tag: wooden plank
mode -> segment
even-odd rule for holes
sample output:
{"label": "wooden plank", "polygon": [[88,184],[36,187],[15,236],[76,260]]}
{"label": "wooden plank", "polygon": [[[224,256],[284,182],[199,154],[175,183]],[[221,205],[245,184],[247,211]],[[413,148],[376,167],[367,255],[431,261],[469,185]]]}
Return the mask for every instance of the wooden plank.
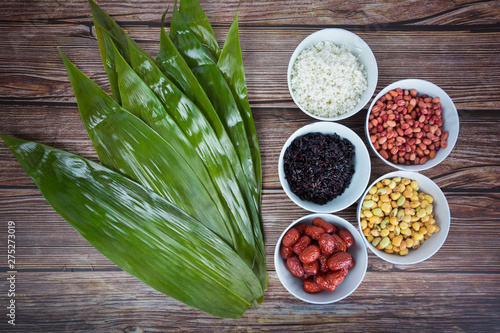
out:
{"label": "wooden plank", "polygon": [[[497,109],[500,101],[500,71],[493,69],[500,68],[499,32],[476,33],[468,31],[366,31],[361,28],[351,29],[370,45],[378,61],[379,79],[376,92],[392,82],[406,78],[418,78],[428,80],[442,87],[452,98],[459,109]],[[0,33],[11,37],[0,41],[0,46],[7,51],[0,55],[0,101],[74,102],[72,91],[56,46],[60,47],[79,68],[108,92],[109,88],[95,39],[89,27],[82,24],[62,24],[54,25],[38,22],[27,26],[22,22],[0,25]],[[288,90],[286,76],[288,62],[296,46],[306,37],[316,30],[263,28],[246,27],[241,29],[241,40],[250,100],[253,106],[295,107]],[[159,44],[159,27],[130,26],[126,29],[149,52],[156,56]],[[219,41],[224,40],[228,28],[218,28]]]}
{"label": "wooden plank", "polygon": [[[207,0],[209,1],[199,1],[213,25],[229,25],[238,10],[240,24],[258,26],[295,25],[324,26],[329,25],[367,25],[367,28],[380,29],[396,24],[413,25],[474,25],[497,24],[500,11],[500,7],[497,1],[434,1],[416,0],[402,5],[400,1],[390,0],[382,3],[360,2],[346,2],[339,0],[308,2],[279,0],[270,2],[261,0],[248,2]],[[62,3],[50,1],[31,1],[6,0],[1,3],[0,20],[16,21],[25,20],[70,20],[81,19],[91,13],[86,1],[73,0]],[[142,1],[139,7],[132,1],[105,0],[99,2],[103,9],[108,11],[116,20],[123,21],[154,22],[159,25],[162,13],[175,2]],[[166,22],[170,21],[169,15]]]}
{"label": "wooden plank", "polygon": [[[338,303],[327,305],[313,305],[297,300],[282,287],[275,273],[270,273],[270,286],[265,295],[267,300],[255,308],[248,310],[240,320],[218,319],[190,308],[153,290],[124,272],[86,272],[38,273],[18,273],[16,288],[19,292],[16,297],[16,329],[24,331],[48,331],[55,332],[66,331],[93,331],[98,327],[99,331],[114,332],[127,332],[127,328],[137,327],[146,332],[200,331],[204,332],[239,331],[303,332],[306,327],[308,331],[383,331],[404,330],[410,327],[417,331],[496,331],[498,322],[496,317],[500,296],[497,275],[457,273],[448,274],[392,272],[388,273],[368,272],[364,281],[354,293]],[[1,281],[0,285],[4,290],[7,282]],[[6,322],[2,321],[0,327],[6,327]]]}
{"label": "wooden plank", "polygon": [[[497,134],[500,126],[496,111],[484,111],[480,113],[464,110],[460,112],[461,127],[459,139],[454,149],[447,159],[437,166],[422,173],[432,178],[444,189],[480,189],[484,190],[499,189],[500,180],[497,176],[499,168],[500,152],[490,148],[500,144],[500,139]],[[95,161],[97,157],[82,123],[76,105],[3,105],[0,109],[0,133],[39,142],[75,153]],[[253,109],[262,155],[264,188],[280,188],[277,165],[282,146],[290,135],[299,128],[314,121],[296,108],[289,109],[260,107]],[[22,170],[4,144],[0,144],[0,159],[5,162],[0,165],[0,186],[27,185],[32,183]],[[356,115],[340,122],[354,130],[367,145],[363,128],[366,111],[361,111]],[[372,180],[393,170],[376,157],[370,149],[372,165]]]}
{"label": "wooden plank", "polygon": [[[16,222],[17,269],[22,270],[32,270],[51,271],[116,269],[115,265],[108,260],[90,245],[45,202],[38,189],[1,189],[0,194],[0,214],[4,227],[9,220]],[[500,194],[468,193],[445,192],[451,210],[452,226],[445,245],[434,257],[414,267],[397,266],[385,262],[370,253],[370,267],[377,271],[414,270],[419,271],[436,270],[441,271],[500,272],[500,257],[494,255],[497,245],[496,239],[500,236],[498,226],[500,215],[496,208],[496,204],[500,199]],[[263,197],[263,218],[268,270],[274,270],[273,256],[276,243],[281,233],[291,222],[309,213],[296,206],[281,190],[265,190]],[[335,214],[349,221],[357,228],[356,203],[348,208]],[[7,228],[0,228],[0,240],[7,238]]]}

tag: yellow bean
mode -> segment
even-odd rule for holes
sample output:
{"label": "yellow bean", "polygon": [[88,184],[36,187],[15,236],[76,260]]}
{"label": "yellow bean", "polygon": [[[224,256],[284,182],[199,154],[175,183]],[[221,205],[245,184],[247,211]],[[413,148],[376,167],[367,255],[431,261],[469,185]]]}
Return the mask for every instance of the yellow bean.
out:
{"label": "yellow bean", "polygon": [[407,189],[405,189],[404,193],[403,191],[403,196],[408,199],[409,197],[410,199],[413,193],[411,192],[413,191],[411,191]]}
{"label": "yellow bean", "polygon": [[420,206],[424,209],[429,205],[429,202],[426,200],[421,200],[421,202]]}
{"label": "yellow bean", "polygon": [[395,225],[389,224],[387,227],[388,230],[392,232],[395,231]]}
{"label": "yellow bean", "polygon": [[372,217],[373,215],[371,211],[372,210],[364,210],[363,213],[364,216],[368,218]]}
{"label": "yellow bean", "polygon": [[401,177],[397,176],[392,179],[392,182],[393,180],[396,184],[397,183],[401,182]]}
{"label": "yellow bean", "polygon": [[382,195],[381,195],[379,199],[380,199],[381,202],[386,203],[390,202],[390,198],[388,194],[384,194]]}
{"label": "yellow bean", "polygon": [[384,218],[380,224],[381,229],[382,228],[386,228],[389,223],[389,218],[387,217],[385,218]]}
{"label": "yellow bean", "polygon": [[384,202],[381,206],[382,211],[387,215],[389,215],[391,211],[391,207],[392,208],[390,204],[386,202]]}
{"label": "yellow bean", "polygon": [[402,257],[403,256],[407,255],[409,251],[408,251],[407,247],[406,249],[400,251],[399,253]]}
{"label": "yellow bean", "polygon": [[378,194],[373,194],[372,197],[372,201],[376,202],[380,199],[379,198]]}
{"label": "yellow bean", "polygon": [[436,226],[434,225],[429,225],[425,228],[427,229],[427,233],[430,235],[434,233],[436,229]]}
{"label": "yellow bean", "polygon": [[380,232],[380,236],[385,237],[387,237],[389,234],[389,230],[385,228],[386,229],[382,229]]}
{"label": "yellow bean", "polygon": [[415,231],[419,231],[420,227],[420,224],[418,222],[414,222],[412,225],[412,227]]}
{"label": "yellow bean", "polygon": [[379,181],[376,185],[377,188],[381,188],[384,187],[382,183],[380,182]]}
{"label": "yellow bean", "polygon": [[405,240],[405,243],[407,248],[411,248],[413,246],[414,242],[415,241],[411,238],[409,238]]}
{"label": "yellow bean", "polygon": [[404,215],[404,216],[402,220],[404,222],[411,222],[411,215]]}
{"label": "yellow bean", "polygon": [[361,224],[361,228],[364,229],[367,227],[367,221],[366,219],[362,219],[360,223]]}
{"label": "yellow bean", "polygon": [[368,209],[374,206],[375,204],[376,203],[372,200],[365,200],[363,203],[363,207]]}
{"label": "yellow bean", "polygon": [[433,203],[434,199],[431,195],[425,195],[425,198],[428,203],[431,204]]}
{"label": "yellow bean", "polygon": [[426,227],[423,227],[418,230],[420,234],[421,233],[422,235],[426,235],[428,232],[428,231]]}
{"label": "yellow bean", "polygon": [[403,178],[401,181],[402,184],[406,186],[407,185],[411,183],[411,180],[407,178]]}
{"label": "yellow bean", "polygon": [[407,236],[411,235],[411,230],[408,228],[404,228],[406,229],[401,229],[400,233]]}
{"label": "yellow bean", "polygon": [[422,204],[418,201],[413,201],[410,203],[410,207],[412,208],[416,208],[420,206]]}
{"label": "yellow bean", "polygon": [[402,251],[406,249],[407,249],[407,245],[406,241],[403,240],[403,242],[402,240],[399,246],[400,251]]}
{"label": "yellow bean", "polygon": [[386,188],[380,188],[377,190],[377,194],[379,195],[383,195],[387,193],[388,192]]}
{"label": "yellow bean", "polygon": [[372,242],[374,238],[372,235],[369,235],[365,238],[367,238],[368,242]]}
{"label": "yellow bean", "polygon": [[394,200],[398,200],[400,198],[401,194],[401,193],[398,192],[394,192],[390,194],[391,199]]}
{"label": "yellow bean", "polygon": [[371,229],[369,228],[365,228],[364,230],[363,228],[363,232],[364,236],[369,236],[371,232]]}
{"label": "yellow bean", "polygon": [[392,244],[398,247],[399,247],[403,239],[403,236],[399,235],[397,236],[395,236],[392,240]]}
{"label": "yellow bean", "polygon": [[417,217],[420,218],[421,218],[427,215],[427,210],[425,209],[420,209],[417,213]]}
{"label": "yellow bean", "polygon": [[379,231],[376,229],[372,229],[370,233],[375,237],[378,237],[379,235]]}
{"label": "yellow bean", "polygon": [[407,222],[401,222],[399,225],[401,229],[405,229],[409,228],[409,226]]}
{"label": "yellow bean", "polygon": [[388,186],[392,191],[396,186],[397,184],[396,183],[393,179],[389,184]]}
{"label": "yellow bean", "polygon": [[375,186],[371,187],[368,193],[371,195],[375,194],[377,190],[377,188],[378,187]]}
{"label": "yellow bean", "polygon": [[433,205],[431,204],[429,204],[428,208],[427,206],[425,210],[427,214],[431,214],[433,211]]}
{"label": "yellow bean", "polygon": [[410,185],[412,188],[413,189],[416,191],[418,191],[418,189],[419,185],[417,181],[413,180],[414,181],[411,181]]}
{"label": "yellow bean", "polygon": [[382,219],[378,216],[371,216],[373,217],[369,218],[369,222],[375,224],[380,224],[381,220]]}
{"label": "yellow bean", "polygon": [[391,181],[390,179],[384,179],[380,182],[384,185],[389,185]]}
{"label": "yellow bean", "polygon": [[423,234],[422,234],[418,232],[416,233],[415,233],[413,238],[416,240],[420,241],[423,240]]}

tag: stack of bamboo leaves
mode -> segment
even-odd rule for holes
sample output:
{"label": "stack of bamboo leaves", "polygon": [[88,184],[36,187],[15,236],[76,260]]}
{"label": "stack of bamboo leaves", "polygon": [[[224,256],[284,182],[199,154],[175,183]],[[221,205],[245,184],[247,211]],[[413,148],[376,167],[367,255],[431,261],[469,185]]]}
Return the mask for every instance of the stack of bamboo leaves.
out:
{"label": "stack of bamboo leaves", "polygon": [[220,317],[240,318],[249,306],[254,306],[263,301],[263,291],[268,285],[261,217],[261,163],[256,131],[248,101],[236,16],[221,51],[209,22],[197,0],[183,0],[173,10],[169,36],[162,26],[158,57],[154,59],[127,35],[93,0],[89,0],[100,51],[112,91],[112,98],[81,72],[61,53],[85,126],[102,164],[98,164],[76,155],[40,144],[1,135],[28,175],[32,177],[46,199],[57,212],[97,249],[126,271],[157,290],[195,308]]}

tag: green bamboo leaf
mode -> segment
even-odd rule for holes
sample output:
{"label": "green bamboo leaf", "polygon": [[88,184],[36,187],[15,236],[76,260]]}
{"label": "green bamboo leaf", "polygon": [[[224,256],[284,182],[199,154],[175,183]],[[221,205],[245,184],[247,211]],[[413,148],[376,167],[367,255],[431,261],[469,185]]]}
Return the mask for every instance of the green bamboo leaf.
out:
{"label": "green bamboo leaf", "polygon": [[[126,111],[93,82],[81,72],[61,53],[71,82],[73,87],[82,119],[99,157],[103,164],[127,176],[161,195],[189,214],[203,223],[228,243],[232,245],[231,231],[227,229],[225,221],[227,217],[225,210],[216,193],[212,196],[207,187],[208,183],[204,184],[198,177],[195,170],[177,153],[173,147],[148,126],[138,118]],[[246,258],[249,262],[253,258]]]}
{"label": "green bamboo leaf", "polygon": [[[117,68],[120,92],[123,97],[123,107],[140,118],[168,142],[184,159],[191,168],[197,172],[198,176],[207,189],[207,193],[217,194],[230,219],[225,220],[227,228],[230,232],[233,247],[242,258],[247,259],[251,268],[255,254],[255,244],[251,220],[247,212],[244,199],[230,165],[222,151],[223,149],[215,136],[206,135],[207,130],[211,133],[211,128],[201,114],[197,107],[172,84],[165,78],[164,84],[158,87],[165,96],[165,104],[163,104],[125,61],[115,48]],[[142,57],[145,61],[150,60],[135,49],[136,57]],[[205,122],[196,122],[199,117]]]}
{"label": "green bamboo leaf", "polygon": [[[133,68],[160,100],[165,109],[183,130],[188,137],[209,170],[213,176],[214,181],[226,196],[230,194],[229,199],[234,196],[236,202],[231,205],[233,211],[238,203],[244,203],[250,215],[250,220],[236,219],[239,221],[237,230],[246,234],[251,229],[254,236],[261,244],[257,244],[259,250],[262,250],[264,244],[262,234],[255,237],[254,224],[260,225],[260,202],[255,201],[248,183],[233,146],[228,137],[217,115],[212,111],[214,128],[195,105],[163,74],[153,61],[131,45],[129,52]],[[257,254],[257,262],[254,269],[263,282],[263,286],[267,289],[267,272],[265,264],[265,250]],[[169,134],[158,127],[159,122],[153,122],[145,116],[144,120],[161,135]],[[239,192],[244,196],[242,201]]]}
{"label": "green bamboo leaf", "polygon": [[[233,169],[240,188],[244,195],[247,208],[251,215],[253,226],[256,221],[260,221],[260,196],[255,181],[251,178],[247,178],[234,148],[221,122],[210,101],[194,75],[166,33],[164,27],[161,28],[161,44],[157,59],[158,63],[153,60],[150,55],[141,48],[103,11],[94,3],[93,9],[94,17],[94,23],[102,27],[106,26],[112,28],[108,30],[103,28],[112,38],[114,44],[119,46],[120,54],[129,56],[134,69],[139,75],[155,93],[165,107],[169,99],[168,93],[172,90],[167,83],[169,78],[187,97],[195,103],[209,122],[223,149],[216,148],[215,152],[221,154],[221,162],[227,157]],[[263,236],[255,236],[259,241],[258,248],[261,252],[257,254],[257,264],[253,267],[260,278],[263,286],[267,289],[267,273],[265,265],[265,254],[263,250]],[[198,129],[205,133],[211,132],[207,126],[201,126],[198,119],[193,124],[201,127]],[[120,41],[127,40],[130,52],[126,48]],[[134,64],[133,52],[138,55],[135,59],[141,59]],[[158,74],[158,66],[163,73]],[[165,13],[162,19],[164,21]],[[215,142],[212,138],[210,141]]]}
{"label": "green bamboo leaf", "polygon": [[[127,39],[126,34],[120,26],[106,13],[96,4],[94,0],[88,0],[92,13],[93,17],[92,18],[95,23],[100,26],[101,29],[106,31],[118,41],[120,42],[118,47],[120,52],[128,62],[129,61],[128,50],[126,46],[127,44]],[[102,55],[103,48],[100,46],[104,46],[101,39],[101,43],[99,43],[99,47]]]}
{"label": "green bamboo leaf", "polygon": [[108,55],[106,51],[110,46],[106,44],[106,42],[104,38],[102,29],[96,25],[95,28],[98,43],[102,60],[109,80],[113,98],[119,103],[121,102],[118,85],[118,81],[115,66],[114,57],[112,54]]}
{"label": "green bamboo leaf", "polygon": [[103,166],[70,153],[36,143],[0,135],[26,172],[34,181],[49,204],[93,246],[121,268],[153,288],[188,305],[216,316],[227,318],[240,318],[250,304],[263,294],[259,282],[249,268],[222,240],[200,223],[155,193]]}
{"label": "green bamboo leaf", "polygon": [[238,19],[238,15],[236,14],[226,39],[221,55],[217,64],[232,93],[240,111],[245,127],[254,164],[255,171],[259,189],[261,189],[262,183],[261,157],[257,134],[250,105],[248,99],[246,82],[241,49],[239,38]]}
{"label": "green bamboo leaf", "polygon": [[215,61],[219,59],[221,51],[211,25],[198,0],[181,0],[179,4],[179,12],[182,18],[192,32]]}
{"label": "green bamboo leaf", "polygon": [[[262,190],[262,180],[261,157],[257,133],[254,122],[252,113],[248,99],[246,82],[240,43],[239,39],[238,18],[238,14],[236,14],[226,39],[222,53],[217,64],[233,95],[244,122],[254,165],[255,174],[260,197]],[[257,244],[261,245],[260,251],[265,253],[264,242],[259,238],[263,237],[262,226],[262,221],[258,221],[258,223],[254,223],[255,234],[258,239]]]}
{"label": "green bamboo leaf", "polygon": [[175,46],[186,62],[211,101],[221,120],[236,149],[247,178],[251,183],[256,192],[254,195],[258,198],[259,194],[255,177],[253,162],[244,124],[232,94],[217,66],[203,48],[203,47],[183,21],[176,7],[174,7],[170,31],[170,36]]}

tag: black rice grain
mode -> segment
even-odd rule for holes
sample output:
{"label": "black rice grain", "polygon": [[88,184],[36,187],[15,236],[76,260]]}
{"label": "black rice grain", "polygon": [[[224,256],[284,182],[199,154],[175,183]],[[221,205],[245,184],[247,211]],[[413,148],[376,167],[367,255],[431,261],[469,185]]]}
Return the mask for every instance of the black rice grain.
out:
{"label": "black rice grain", "polygon": [[323,134],[318,132],[314,132],[295,138],[285,152],[284,157],[284,172],[291,191],[301,199],[322,205],[327,203],[343,193],[350,184],[354,171],[354,164],[355,148],[351,142],[344,138],[340,138],[336,133],[332,134]]}

